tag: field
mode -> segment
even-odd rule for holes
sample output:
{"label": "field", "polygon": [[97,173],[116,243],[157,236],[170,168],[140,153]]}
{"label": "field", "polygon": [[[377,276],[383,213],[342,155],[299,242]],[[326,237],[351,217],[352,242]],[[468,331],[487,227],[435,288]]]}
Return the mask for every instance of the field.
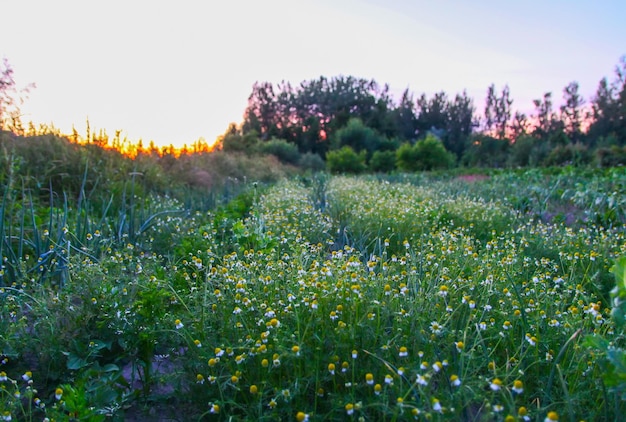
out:
{"label": "field", "polygon": [[626,414],[626,356],[624,334],[626,286],[626,257],[626,170],[503,171],[486,176],[410,175],[349,177],[320,175],[288,179],[268,186],[250,183],[247,191],[216,209],[191,209],[173,198],[152,195],[128,182],[123,200],[54,199],[9,186],[4,193],[0,221],[2,268],[0,275],[0,416],[5,420],[352,420],[374,421],[419,420],[533,421],[618,420]]}

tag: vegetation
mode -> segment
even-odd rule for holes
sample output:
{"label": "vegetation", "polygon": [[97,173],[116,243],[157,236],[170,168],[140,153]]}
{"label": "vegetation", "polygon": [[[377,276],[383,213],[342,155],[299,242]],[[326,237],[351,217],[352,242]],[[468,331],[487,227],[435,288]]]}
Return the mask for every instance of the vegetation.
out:
{"label": "vegetation", "polygon": [[130,178],[122,190],[122,199],[86,192],[94,167],[84,167],[77,195],[51,195],[45,183],[28,182],[12,160],[2,204],[0,299],[0,413],[16,420],[48,419],[117,420],[141,417],[142,409],[155,408],[165,415],[185,406],[185,419],[310,420],[363,418],[376,420],[435,419],[447,420],[542,419],[556,417],[612,420],[624,414],[623,260],[610,271],[617,259],[626,254],[624,234],[626,173],[623,169],[496,172],[484,177],[440,173],[388,176],[332,177],[321,175],[284,180],[267,187],[247,182],[248,189],[218,208],[183,201],[145,186],[141,177]]}
{"label": "vegetation", "polygon": [[[626,179],[623,124],[623,72],[614,83],[601,82],[588,130],[582,131],[577,85],[569,84],[561,114],[553,113],[550,94],[537,101],[536,125],[531,131],[524,116],[512,113],[509,91],[489,87],[483,132],[477,132],[471,99],[463,94],[450,101],[444,93],[417,100],[418,114],[408,91],[398,106],[392,104],[386,87],[353,78],[319,79],[294,89],[284,84],[276,94],[271,84],[256,84],[242,126],[231,125],[214,151],[201,141],[181,150],[130,145],[117,134],[111,142],[105,133],[65,137],[53,131],[4,124],[0,137],[0,414],[3,420],[154,420],[156,414],[186,420],[581,420],[617,420],[626,414]],[[0,93],[11,98],[13,86],[5,70]]]}
{"label": "vegetation", "polygon": [[626,96],[626,59],[622,58],[615,70],[615,78],[611,83],[605,78],[600,81],[596,95],[587,101],[580,96],[578,83],[572,82],[563,89],[562,105],[556,111],[551,91],[534,101],[535,112],[531,115],[515,112],[509,87],[505,86],[500,93],[493,84],[487,90],[484,113],[478,114],[471,98],[464,92],[451,98],[443,91],[430,98],[423,94],[415,101],[412,93],[405,91],[398,102],[393,101],[388,85],[381,86],[375,81],[351,77],[321,78],[302,82],[297,88],[286,82],[275,86],[269,83],[255,83],[241,125],[231,127],[231,132],[223,138],[226,146],[234,130],[242,140],[251,135],[261,144],[277,137],[295,145],[300,152],[316,153],[325,158],[329,152],[348,146],[356,152],[366,151],[370,171],[421,169],[424,165],[396,162],[396,167],[389,167],[387,154],[383,165],[379,154],[372,167],[370,161],[375,152],[393,150],[406,143],[412,145],[430,135],[439,138],[446,150],[454,155],[453,164],[477,167],[515,167],[569,165],[611,166],[615,162],[622,163],[623,159],[610,160],[610,152],[626,147],[626,130],[624,126],[624,103]]}

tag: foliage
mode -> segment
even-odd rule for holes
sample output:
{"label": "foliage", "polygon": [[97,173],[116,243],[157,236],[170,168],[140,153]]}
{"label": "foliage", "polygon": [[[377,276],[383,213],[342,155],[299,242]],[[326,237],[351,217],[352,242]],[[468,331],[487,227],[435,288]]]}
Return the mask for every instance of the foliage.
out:
{"label": "foliage", "polygon": [[256,132],[252,131],[247,133],[244,135],[237,133],[228,133],[222,138],[221,143],[222,150],[229,152],[239,152],[251,154],[258,148],[260,141]]}
{"label": "foliage", "polygon": [[18,133],[22,132],[25,129],[22,127],[20,107],[24,101],[24,97],[34,85],[31,85],[21,89],[17,88],[13,75],[14,71],[7,59],[3,58],[2,63],[0,63],[0,137],[5,130]]}
{"label": "foliage", "polygon": [[301,157],[297,147],[293,144],[281,139],[272,139],[259,145],[259,148],[262,153],[275,155],[282,163],[297,165]]}
{"label": "foliage", "polygon": [[388,173],[394,171],[396,164],[396,151],[375,151],[372,156],[370,160],[369,167],[371,171],[375,172]]}
{"label": "foliage", "polygon": [[403,171],[428,171],[438,169],[445,169],[450,167],[454,164],[455,160],[454,156],[447,152],[442,142],[433,135],[429,134],[425,138],[418,141],[413,145],[406,143],[400,146],[397,152],[397,167]]}
{"label": "foliage", "polygon": [[366,151],[363,150],[359,153],[355,152],[350,146],[345,146],[337,150],[329,151],[326,156],[326,162],[328,170],[332,173],[347,173],[358,174],[364,172],[366,168]]}
{"label": "foliage", "polygon": [[626,145],[621,147],[616,145],[612,145],[609,147],[601,147],[596,150],[596,163],[601,167],[607,167],[626,166]]}
{"label": "foliage", "polygon": [[298,163],[298,167],[306,171],[311,171],[316,172],[324,170],[326,164],[322,158],[317,154],[309,153],[302,154]]}
{"label": "foliage", "polygon": [[[616,420],[626,411],[619,365],[623,342],[618,311],[608,309],[606,303],[621,311],[622,299],[608,268],[615,258],[624,254],[624,170],[557,169],[489,172],[480,176],[442,173],[334,178],[324,174],[283,181],[268,187],[253,184],[236,199],[212,212],[159,213],[183,205],[156,193],[140,192],[133,202],[154,213],[142,231],[117,233],[122,221],[92,215],[88,200],[79,209],[75,198],[67,198],[67,206],[53,203],[54,211],[16,199],[26,195],[13,188],[3,203],[2,235],[3,281],[7,280],[9,268],[20,269],[0,290],[0,414],[17,419],[133,419],[142,407],[157,406],[162,414],[185,407],[185,419],[343,419],[400,420],[417,417],[446,420],[496,420],[520,414],[542,420],[551,412],[570,418]],[[56,245],[54,259],[67,265],[65,283],[37,277],[38,268],[55,268],[44,256],[50,245]],[[585,215],[579,220],[540,218],[573,207]]]}
{"label": "foliage", "polygon": [[[626,350],[619,347],[614,343],[601,336],[596,335],[592,336],[590,335],[585,338],[585,343],[587,346],[597,350],[602,353],[603,359],[600,363],[603,368],[602,379],[605,385],[609,387],[610,391],[618,394],[622,401],[626,401]],[[626,255],[617,259],[612,269],[615,279],[615,286],[611,292],[611,317],[615,325],[618,330],[623,330],[626,324]]]}
{"label": "foliage", "polygon": [[462,159],[463,164],[472,167],[486,167],[499,168],[504,167],[507,162],[508,153],[510,146],[507,139],[498,139],[490,136],[482,135],[472,138],[471,143],[468,147]]}
{"label": "foliage", "polygon": [[578,143],[574,144],[559,145],[552,149],[552,150],[548,155],[542,163],[549,166],[560,165],[582,165],[589,164],[591,160],[591,156],[588,151],[587,147],[582,144]]}
{"label": "foliage", "polygon": [[369,158],[378,149],[383,141],[382,137],[372,129],[364,125],[360,119],[353,118],[348,121],[345,127],[343,127],[335,133],[332,144],[332,149],[339,149],[345,146],[348,146],[356,152],[366,151]]}

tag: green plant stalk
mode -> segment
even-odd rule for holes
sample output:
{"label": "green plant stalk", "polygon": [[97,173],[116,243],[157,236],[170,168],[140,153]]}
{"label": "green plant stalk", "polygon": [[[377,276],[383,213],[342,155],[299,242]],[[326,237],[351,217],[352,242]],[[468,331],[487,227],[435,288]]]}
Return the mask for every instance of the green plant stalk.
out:
{"label": "green plant stalk", "polygon": [[547,386],[545,394],[546,399],[550,402],[552,401],[551,396],[551,392],[554,376],[556,370],[558,365],[563,357],[567,348],[576,338],[582,331],[582,328],[580,328],[570,336],[570,338],[564,343],[556,357],[553,364],[550,374],[548,378]]}

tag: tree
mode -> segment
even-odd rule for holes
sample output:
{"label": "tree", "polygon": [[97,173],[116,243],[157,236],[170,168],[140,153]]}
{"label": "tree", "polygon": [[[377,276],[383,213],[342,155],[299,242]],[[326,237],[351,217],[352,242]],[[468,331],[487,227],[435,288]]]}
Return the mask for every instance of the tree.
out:
{"label": "tree", "polygon": [[443,137],[443,144],[447,150],[455,154],[457,159],[460,159],[464,151],[469,138],[477,124],[473,114],[475,110],[472,99],[468,97],[465,91],[461,94],[457,94],[454,101],[449,103],[447,107],[448,121],[446,132]]}
{"label": "tree", "polygon": [[19,133],[23,132],[20,107],[23,103],[25,97],[31,88],[35,88],[33,83],[22,89],[18,89],[13,76],[14,70],[5,57],[0,65],[0,131],[4,130],[8,130]]}
{"label": "tree", "polygon": [[626,56],[621,58],[619,65],[615,69],[615,78],[613,82],[609,84],[607,78],[603,78],[600,82],[595,96],[592,101],[592,123],[588,132],[588,137],[591,141],[596,143],[601,139],[605,139],[614,138],[618,145],[626,145]]}
{"label": "tree", "polygon": [[415,105],[412,94],[406,89],[403,93],[397,107],[391,111],[391,117],[394,123],[396,136],[404,140],[412,141],[416,139],[417,131],[417,119],[414,111]]}
{"label": "tree", "polygon": [[419,136],[424,137],[429,132],[444,134],[448,123],[448,100],[447,95],[444,91],[437,93],[429,100],[424,93],[421,95],[417,102],[418,115],[416,124],[418,133]]}
{"label": "tree", "polygon": [[556,122],[556,116],[552,108],[552,92],[546,92],[542,99],[537,99],[533,100],[537,115],[535,116],[537,121],[533,131],[533,135],[538,136],[536,137],[547,139],[551,134],[554,131],[559,128]]}
{"label": "tree", "polygon": [[273,85],[269,82],[259,83],[258,82],[253,85],[253,89],[248,99],[248,106],[245,111],[243,128],[243,132],[256,131],[262,139],[267,139],[277,134],[278,118],[278,104]]}
{"label": "tree", "polygon": [[565,102],[561,107],[561,121],[563,122],[565,134],[567,135],[572,142],[579,142],[582,134],[581,127],[583,115],[582,108],[584,104],[584,100],[579,93],[579,84],[575,81],[568,84],[564,89],[563,94],[564,94],[563,98]]}
{"label": "tree", "polygon": [[485,134],[479,134],[473,138],[461,161],[467,166],[488,167],[493,167],[498,168],[502,167],[506,164],[509,149],[511,144],[505,139],[501,139]]}
{"label": "tree", "polygon": [[530,124],[526,115],[526,114],[516,111],[513,119],[510,126],[511,140],[515,143],[521,137],[527,135],[529,130]]}
{"label": "tree", "polygon": [[370,158],[374,151],[378,149],[383,140],[383,137],[379,135],[376,131],[369,127],[365,126],[359,118],[351,118],[346,125],[346,126],[338,130],[335,134],[332,141],[332,149],[338,149],[344,146],[350,146],[354,151],[359,152],[365,150]]}
{"label": "tree", "polygon": [[494,83],[488,89],[484,112],[485,118],[485,127],[486,131],[492,133],[499,139],[505,139],[507,134],[507,129],[509,121],[511,118],[511,106],[513,102],[510,98],[510,91],[508,85],[505,85],[500,96],[497,95]]}

